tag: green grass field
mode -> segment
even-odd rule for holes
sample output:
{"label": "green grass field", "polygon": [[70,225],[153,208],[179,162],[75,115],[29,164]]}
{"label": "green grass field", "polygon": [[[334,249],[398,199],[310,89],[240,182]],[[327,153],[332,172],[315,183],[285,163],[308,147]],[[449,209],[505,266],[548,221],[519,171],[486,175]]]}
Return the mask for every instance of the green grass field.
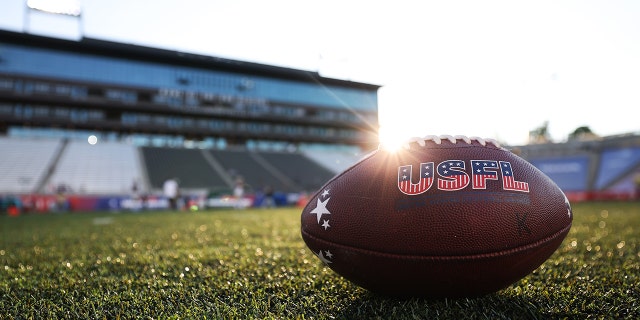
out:
{"label": "green grass field", "polygon": [[196,212],[98,213],[55,215],[26,215],[18,217],[0,216],[0,318],[85,319],[166,318],[261,318],[430,319],[439,318],[468,319],[629,318],[640,319],[640,203],[606,203],[574,204],[575,218],[573,228],[557,252],[532,274],[504,290],[481,298],[451,300],[393,299],[376,296],[348,282],[328,269],[307,249],[300,236],[300,210],[294,209]]}

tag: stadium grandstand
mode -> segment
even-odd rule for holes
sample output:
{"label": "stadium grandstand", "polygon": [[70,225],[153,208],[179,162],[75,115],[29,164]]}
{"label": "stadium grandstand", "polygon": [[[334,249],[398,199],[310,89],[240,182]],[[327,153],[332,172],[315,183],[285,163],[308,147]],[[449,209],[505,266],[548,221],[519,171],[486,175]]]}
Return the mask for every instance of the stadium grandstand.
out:
{"label": "stadium grandstand", "polygon": [[[177,179],[186,205],[191,201],[200,206],[234,206],[238,203],[232,196],[237,181],[243,181],[248,205],[261,205],[265,190],[274,190],[276,203],[282,206],[303,201],[305,193],[315,191],[326,181],[355,162],[364,154],[378,146],[377,85],[327,78],[313,72],[92,39],[68,40],[0,30],[0,192],[4,207],[13,206],[25,211],[75,210],[138,210],[142,208],[168,208],[168,201],[163,195],[163,183],[169,179]],[[550,176],[565,192],[571,201],[614,199],[637,199],[640,182],[640,135],[630,134],[557,143],[540,143],[508,147]]]}
{"label": "stadium grandstand", "polygon": [[378,113],[377,108],[377,85],[327,78],[313,72],[85,38],[75,41],[0,30],[0,147],[3,151],[0,169],[0,194],[19,198],[26,209],[44,211],[59,208],[58,200],[64,194],[67,210],[119,209],[137,206],[130,197],[143,195],[147,206],[163,207],[162,188],[166,179],[177,179],[183,196],[204,199],[228,196],[238,180],[242,180],[253,203],[259,203],[263,189],[274,189],[278,204],[294,202],[301,193],[313,191],[334,175],[356,161],[361,154],[377,146]]}
{"label": "stadium grandstand", "polygon": [[585,140],[572,140],[561,143],[552,143],[532,144],[514,147],[513,151],[526,159],[556,182],[571,201],[600,200],[631,200],[640,198],[640,135],[631,133],[621,135],[602,137],[597,137]]}

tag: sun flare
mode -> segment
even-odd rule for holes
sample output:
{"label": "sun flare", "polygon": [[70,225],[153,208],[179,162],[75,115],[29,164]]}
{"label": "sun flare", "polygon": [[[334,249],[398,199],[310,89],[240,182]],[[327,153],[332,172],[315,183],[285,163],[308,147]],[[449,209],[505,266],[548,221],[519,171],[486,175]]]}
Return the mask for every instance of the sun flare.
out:
{"label": "sun flare", "polygon": [[392,128],[388,126],[381,126],[379,129],[379,139],[380,147],[391,151],[395,151],[401,148],[403,145],[409,138],[406,133],[402,130],[398,128]]}

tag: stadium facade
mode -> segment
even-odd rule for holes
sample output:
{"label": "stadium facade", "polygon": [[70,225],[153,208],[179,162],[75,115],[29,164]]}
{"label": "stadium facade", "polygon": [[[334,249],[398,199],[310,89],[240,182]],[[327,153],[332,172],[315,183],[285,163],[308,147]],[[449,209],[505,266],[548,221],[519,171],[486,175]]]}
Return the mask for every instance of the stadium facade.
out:
{"label": "stadium facade", "polygon": [[[378,85],[322,77],[314,72],[86,38],[75,41],[0,30],[0,150],[0,195],[20,200],[25,210],[46,211],[53,209],[89,210],[100,209],[116,210],[139,207],[139,195],[143,193],[148,208],[167,207],[162,195],[163,182],[171,178],[179,180],[183,196],[220,202],[241,179],[253,204],[266,188],[273,189],[278,204],[290,203],[305,191],[314,191],[335,174],[355,161],[361,153],[378,146]],[[64,206],[57,203],[64,192]]]}
{"label": "stadium facade", "polygon": [[377,85],[326,78],[312,72],[166,50],[85,38],[73,41],[0,30],[0,132],[6,133],[13,128],[55,128],[98,131],[105,135],[133,135],[140,144],[151,143],[176,145],[186,141],[204,146],[227,145],[255,146],[304,145],[354,146],[368,148],[377,145]]}
{"label": "stadium facade", "polygon": [[[147,208],[165,208],[168,204],[162,196],[162,183],[169,178],[178,178],[183,192],[216,205],[229,205],[225,197],[241,177],[253,204],[260,204],[266,187],[274,189],[278,204],[291,204],[307,192],[314,192],[326,181],[358,160],[363,153],[378,145],[377,85],[327,78],[313,72],[85,38],[75,41],[0,30],[0,198],[18,199],[23,210],[46,211],[60,207],[58,187],[64,186],[67,208],[77,211],[135,209],[142,205],[132,190],[132,184],[147,198]],[[586,140],[509,147],[553,179],[572,201],[612,199],[637,199],[640,195],[640,137],[637,133]],[[97,135],[98,144],[87,143],[88,135]]]}
{"label": "stadium facade", "polygon": [[532,144],[514,147],[513,151],[526,159],[556,182],[571,201],[602,200],[627,200],[640,199],[640,134],[629,133],[619,135],[581,140],[576,140],[559,143]]}

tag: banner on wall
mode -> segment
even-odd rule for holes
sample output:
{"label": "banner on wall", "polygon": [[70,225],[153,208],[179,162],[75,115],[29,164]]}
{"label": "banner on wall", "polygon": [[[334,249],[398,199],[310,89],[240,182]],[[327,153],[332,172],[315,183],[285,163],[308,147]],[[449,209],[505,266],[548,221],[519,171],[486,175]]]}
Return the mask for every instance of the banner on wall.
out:
{"label": "banner on wall", "polygon": [[64,212],[113,211],[130,210],[128,211],[149,210],[160,210],[169,208],[169,201],[163,197],[152,196],[145,199],[133,198],[125,196],[71,196],[45,195],[37,194],[35,195],[23,195],[19,197],[19,207],[22,212],[34,212],[38,213],[57,212]]}

